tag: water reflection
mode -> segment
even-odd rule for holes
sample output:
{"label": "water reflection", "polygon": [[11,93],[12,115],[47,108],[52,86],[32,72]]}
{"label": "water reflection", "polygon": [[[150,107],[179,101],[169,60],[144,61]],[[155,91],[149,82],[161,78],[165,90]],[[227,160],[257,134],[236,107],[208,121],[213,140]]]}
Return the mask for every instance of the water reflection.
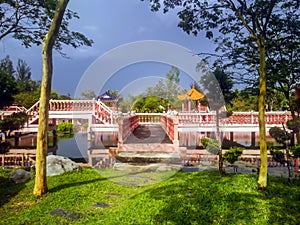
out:
{"label": "water reflection", "polygon": [[[96,149],[108,149],[111,147],[117,147],[117,133],[94,133],[89,137],[87,133],[76,133],[73,137],[65,138],[60,138],[58,142],[58,147],[57,154],[63,156],[73,158],[82,158],[87,159],[88,155],[87,151],[89,148]],[[184,147],[193,148],[198,148],[201,144],[200,139],[205,136],[211,137],[213,135],[209,133],[197,132],[185,132],[179,134],[179,140],[180,146]],[[251,132],[236,132],[232,137],[229,132],[223,134],[223,138],[229,140],[232,138],[233,141],[243,145],[246,147],[251,147]],[[255,139],[255,146],[258,147],[259,145],[259,137],[258,132],[256,132]],[[268,145],[275,145],[273,138],[267,136]]]}

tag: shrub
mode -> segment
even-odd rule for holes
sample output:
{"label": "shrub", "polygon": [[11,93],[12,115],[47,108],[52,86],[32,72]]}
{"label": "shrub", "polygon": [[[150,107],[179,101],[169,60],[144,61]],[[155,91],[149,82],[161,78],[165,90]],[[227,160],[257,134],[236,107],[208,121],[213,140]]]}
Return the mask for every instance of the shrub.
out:
{"label": "shrub", "polygon": [[219,150],[220,150],[220,146],[218,141],[215,139],[213,139],[204,137],[200,139],[201,143],[205,149],[209,152],[213,154],[218,154]]}
{"label": "shrub", "polygon": [[0,154],[4,154],[9,151],[9,150],[11,146],[11,144],[9,142],[5,141],[6,142],[1,142],[0,145]]}
{"label": "shrub", "polygon": [[57,127],[57,132],[62,133],[73,133],[74,129],[74,125],[70,122],[62,122],[58,124]]}
{"label": "shrub", "polygon": [[228,151],[223,155],[224,160],[225,160],[231,164],[234,164],[238,159],[238,157],[242,155],[244,148],[238,147],[230,147]]}

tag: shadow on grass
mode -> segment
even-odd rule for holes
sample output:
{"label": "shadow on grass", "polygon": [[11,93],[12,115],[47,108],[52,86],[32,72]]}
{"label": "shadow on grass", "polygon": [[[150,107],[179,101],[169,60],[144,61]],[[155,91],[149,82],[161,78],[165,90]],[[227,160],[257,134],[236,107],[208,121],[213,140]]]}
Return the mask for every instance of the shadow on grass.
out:
{"label": "shadow on grass", "polygon": [[300,200],[300,180],[292,180],[290,183],[287,178],[283,179],[275,177],[270,179],[268,187],[264,194],[265,199],[269,201],[269,207],[270,211],[269,220],[269,224],[278,224],[281,220],[281,224],[299,224],[300,218],[299,210]]}
{"label": "shadow on grass", "polygon": [[96,178],[98,179],[85,180],[85,181],[69,183],[70,182],[62,184],[61,184],[52,188],[51,188],[47,191],[50,193],[58,192],[64,189],[65,189],[78,186],[89,184],[101,181],[106,180],[106,178]]}
{"label": "shadow on grass", "polygon": [[1,170],[0,175],[0,207],[7,203],[14,197],[23,189],[25,188],[25,184],[21,183],[22,184],[15,184],[9,181],[9,177],[11,170],[9,170],[2,172]]}
{"label": "shadow on grass", "polygon": [[[109,176],[105,177],[98,173],[92,173],[90,172],[95,170],[91,169],[89,173],[88,170],[85,171],[84,176],[81,177],[82,172],[74,172],[66,173],[62,175],[58,178],[59,177],[55,178],[60,180],[58,181],[60,181],[58,185],[54,184],[51,184],[55,186],[50,188],[49,188],[48,192],[51,193],[58,192],[64,189],[71,188],[79,186],[84,185],[110,180],[111,181],[116,178],[127,177],[128,175],[127,173],[123,174],[116,174],[114,173]],[[72,175],[80,177],[81,178],[72,178],[77,182],[70,182],[70,178],[69,178],[65,180],[64,177],[66,175]],[[136,175],[140,173],[138,173],[130,173],[130,175]],[[95,178],[95,176],[97,176],[100,178]],[[83,181],[78,181],[80,179]],[[51,183],[51,182],[52,181],[48,182]]]}
{"label": "shadow on grass", "polygon": [[[150,189],[140,195],[133,197],[138,198],[144,195],[149,195],[156,200],[164,202],[164,207],[160,209],[158,214],[153,215],[153,221],[158,224],[229,224],[280,224],[284,221],[288,224],[298,224],[299,220],[299,215],[297,205],[299,206],[299,186],[293,185],[286,190],[286,185],[280,180],[271,181],[273,184],[269,186],[268,191],[262,192],[257,190],[257,177],[252,175],[238,174],[228,174],[224,177],[220,176],[217,172],[203,172],[199,173],[178,173],[172,181],[158,187]],[[285,195],[292,190],[296,191],[290,194],[290,198],[285,198]]]}

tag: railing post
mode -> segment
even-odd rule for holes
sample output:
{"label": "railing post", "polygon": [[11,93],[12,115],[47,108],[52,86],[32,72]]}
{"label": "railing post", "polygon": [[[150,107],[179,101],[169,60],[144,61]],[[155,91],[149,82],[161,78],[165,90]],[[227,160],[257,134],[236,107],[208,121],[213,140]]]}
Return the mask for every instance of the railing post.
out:
{"label": "railing post", "polygon": [[174,125],[173,130],[174,134],[173,137],[174,137],[173,143],[177,149],[178,146],[179,147],[178,131],[178,124],[179,118],[178,120],[178,115],[174,116],[173,117],[173,127]]}
{"label": "railing post", "polygon": [[120,116],[117,118],[118,128],[118,147],[119,149],[123,147],[123,120],[122,116]]}

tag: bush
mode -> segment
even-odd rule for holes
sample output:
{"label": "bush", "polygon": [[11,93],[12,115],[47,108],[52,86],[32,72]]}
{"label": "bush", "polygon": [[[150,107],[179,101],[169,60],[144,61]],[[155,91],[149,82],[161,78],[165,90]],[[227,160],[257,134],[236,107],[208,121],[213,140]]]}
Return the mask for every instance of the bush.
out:
{"label": "bush", "polygon": [[290,149],[292,153],[295,158],[300,158],[300,145],[294,145],[296,146],[292,146]]}
{"label": "bush", "polygon": [[284,152],[279,149],[278,149],[275,147],[274,147],[270,149],[270,154],[271,154],[273,159],[277,162],[281,163],[282,164],[286,162],[285,157],[285,156]]}
{"label": "bush", "polygon": [[238,159],[238,157],[242,155],[244,148],[238,147],[230,147],[228,151],[225,153],[223,157],[224,159],[225,160],[231,164],[234,164]]}
{"label": "bush", "polygon": [[218,154],[219,150],[220,150],[220,146],[218,141],[215,139],[213,139],[204,137],[200,139],[201,143],[205,149],[209,152],[213,154]]}
{"label": "bush", "polygon": [[57,127],[57,132],[62,133],[73,133],[74,129],[74,125],[72,123],[68,122],[62,122],[58,124]]}
{"label": "bush", "polygon": [[9,151],[10,147],[11,149],[11,144],[10,143],[6,141],[7,142],[1,142],[0,145],[0,154],[4,154]]}

